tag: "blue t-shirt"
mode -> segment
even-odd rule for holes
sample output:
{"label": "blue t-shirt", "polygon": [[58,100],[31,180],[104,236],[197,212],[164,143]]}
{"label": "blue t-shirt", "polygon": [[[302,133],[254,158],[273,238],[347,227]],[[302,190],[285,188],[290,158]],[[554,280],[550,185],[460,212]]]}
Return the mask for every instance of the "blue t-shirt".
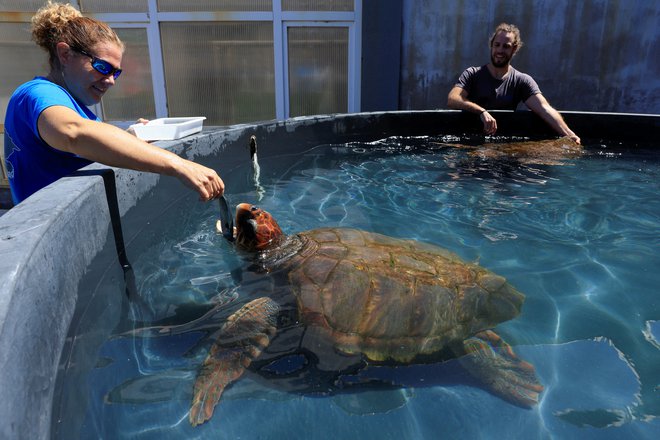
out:
{"label": "blue t-shirt", "polygon": [[505,75],[503,79],[497,79],[491,75],[486,65],[479,67],[468,67],[460,76],[456,86],[460,87],[467,91],[469,100],[487,109],[492,109],[515,110],[520,102],[524,102],[530,97],[535,94],[540,94],[541,92],[537,84],[530,75],[521,72],[511,67],[509,72]]}
{"label": "blue t-shirt", "polygon": [[58,150],[48,145],[40,136],[37,125],[38,118],[46,108],[57,105],[70,108],[86,119],[99,120],[91,110],[77,102],[64,88],[42,77],[38,77],[23,84],[16,89],[9,101],[5,119],[5,133],[4,138],[5,160],[13,201],[17,204],[38,190],[92,162],[74,154]]}

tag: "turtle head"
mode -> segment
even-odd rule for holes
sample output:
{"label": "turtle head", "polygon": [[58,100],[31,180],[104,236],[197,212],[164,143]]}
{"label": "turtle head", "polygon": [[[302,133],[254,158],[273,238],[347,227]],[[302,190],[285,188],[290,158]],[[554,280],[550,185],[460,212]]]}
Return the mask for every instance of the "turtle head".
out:
{"label": "turtle head", "polygon": [[237,245],[249,251],[258,251],[266,249],[272,245],[277,244],[284,235],[281,229],[271,214],[253,205],[246,203],[240,203],[236,209],[236,236],[235,240]]}
{"label": "turtle head", "polygon": [[477,285],[468,286],[461,294],[462,298],[461,309],[472,325],[471,333],[493,327],[500,323],[514,318],[519,315],[524,302],[525,296],[508,283],[504,277],[498,275],[482,269],[477,279]]}

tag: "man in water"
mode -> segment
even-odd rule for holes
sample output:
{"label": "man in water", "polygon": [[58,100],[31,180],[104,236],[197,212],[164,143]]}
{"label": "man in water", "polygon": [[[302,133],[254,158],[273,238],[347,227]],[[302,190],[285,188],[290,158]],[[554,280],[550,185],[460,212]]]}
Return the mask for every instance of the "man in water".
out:
{"label": "man in water", "polygon": [[503,109],[514,110],[521,101],[532,111],[539,116],[559,134],[570,138],[580,144],[580,138],[570,129],[561,116],[548,102],[542,94],[537,84],[532,77],[513,68],[510,63],[513,57],[523,45],[518,28],[514,25],[503,23],[497,27],[490,40],[491,62],[481,67],[469,67],[460,76],[457,83],[451,90],[448,96],[448,107],[478,114],[483,124],[485,134],[493,135],[497,130],[497,122],[487,109]]}

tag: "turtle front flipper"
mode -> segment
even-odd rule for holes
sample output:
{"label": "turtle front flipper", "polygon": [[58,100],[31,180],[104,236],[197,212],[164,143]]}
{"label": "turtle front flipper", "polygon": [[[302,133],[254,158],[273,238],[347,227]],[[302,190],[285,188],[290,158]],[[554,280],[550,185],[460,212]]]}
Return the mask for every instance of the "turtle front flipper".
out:
{"label": "turtle front flipper", "polygon": [[483,383],[488,390],[507,401],[522,407],[531,408],[538,403],[539,395],[543,390],[543,386],[539,383],[533,366],[516,355],[508,344],[492,331],[488,330],[479,333],[463,342],[463,347],[466,354],[460,358],[461,365],[467,369],[472,375]]}
{"label": "turtle front flipper", "polygon": [[192,404],[189,416],[190,423],[195,426],[203,423],[211,418],[215,406],[218,402],[226,386],[239,378],[255,358],[269,345],[271,337],[275,334],[277,315],[280,307],[272,300],[268,298],[259,298],[248,303],[230,316],[219,332],[217,339],[211,348],[198,374],[194,386]]}

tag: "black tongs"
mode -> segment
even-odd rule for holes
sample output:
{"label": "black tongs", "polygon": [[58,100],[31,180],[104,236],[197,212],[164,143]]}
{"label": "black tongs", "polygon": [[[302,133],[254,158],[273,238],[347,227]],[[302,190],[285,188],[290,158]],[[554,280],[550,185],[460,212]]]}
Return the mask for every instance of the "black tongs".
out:
{"label": "black tongs", "polygon": [[234,229],[233,218],[232,212],[226,199],[223,195],[218,198],[220,210],[220,221],[221,231],[226,240],[230,242],[234,242],[234,237],[233,233]]}

